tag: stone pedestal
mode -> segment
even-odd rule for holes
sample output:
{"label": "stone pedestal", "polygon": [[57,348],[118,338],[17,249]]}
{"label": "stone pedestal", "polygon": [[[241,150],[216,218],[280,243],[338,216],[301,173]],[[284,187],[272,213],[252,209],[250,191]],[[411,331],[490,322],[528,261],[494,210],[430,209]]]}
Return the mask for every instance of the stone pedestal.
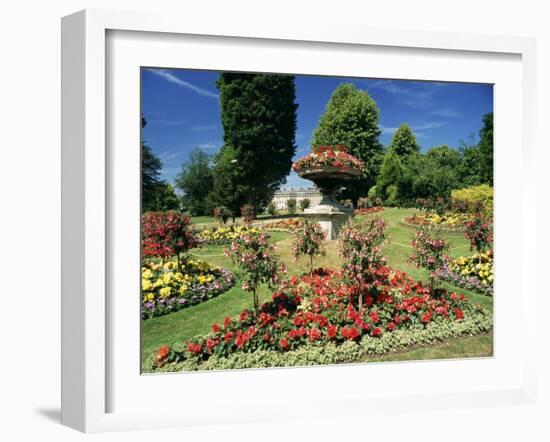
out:
{"label": "stone pedestal", "polygon": [[342,206],[332,201],[322,201],[320,204],[312,208],[306,209],[304,212],[304,216],[316,222],[318,222],[325,232],[327,240],[333,240],[337,239],[341,228],[353,215],[353,210]]}

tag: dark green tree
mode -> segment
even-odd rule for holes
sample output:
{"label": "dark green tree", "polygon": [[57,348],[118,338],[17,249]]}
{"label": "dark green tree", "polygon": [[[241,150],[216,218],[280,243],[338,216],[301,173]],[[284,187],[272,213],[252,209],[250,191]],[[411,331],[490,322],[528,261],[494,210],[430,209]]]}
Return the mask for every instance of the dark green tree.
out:
{"label": "dark green tree", "polygon": [[159,211],[180,210],[180,201],[175,192],[174,188],[171,184],[164,181],[162,181],[157,184],[155,191],[155,197],[156,201],[154,211]]}
{"label": "dark green tree", "polygon": [[[222,73],[216,83],[220,93],[221,116],[224,133],[224,143],[221,154],[222,167],[216,171],[216,179],[222,183],[233,183],[237,195],[233,195],[232,199],[237,200],[245,199],[247,203],[260,207],[265,206],[270,201],[273,194],[285,181],[290,171],[295,150],[296,112],[294,76],[230,73]],[[224,150],[232,151],[231,167],[227,167],[228,156]],[[229,176],[218,177],[218,173],[229,173]],[[232,204],[223,204],[228,207]]]}
{"label": "dark green tree", "polygon": [[210,156],[197,147],[191,151],[189,161],[182,163],[181,172],[177,175],[175,180],[176,186],[182,193],[182,203],[192,216],[205,215],[210,215],[212,207],[208,204],[207,197],[213,189],[214,181],[212,168],[210,164],[211,160]]}
{"label": "dark green tree", "polygon": [[483,126],[479,133],[480,139],[478,144],[480,167],[480,178],[482,183],[487,183],[492,186],[493,184],[493,112],[483,115]]}
{"label": "dark green tree", "polygon": [[379,110],[375,101],[370,97],[366,91],[359,89],[351,83],[339,84],[333,93],[313,133],[311,142],[312,146],[344,144],[351,154],[364,161],[365,165],[362,178],[346,184],[345,198],[351,198],[355,203],[359,197],[367,194],[369,188],[375,184],[383,157],[383,147],[379,141],[379,137],[381,132],[378,126],[379,116]]}
{"label": "dark green tree", "polygon": [[389,151],[397,155],[403,159],[413,154],[420,152],[420,147],[417,142],[416,138],[412,130],[407,123],[403,123],[394,133],[389,147]]}
{"label": "dark green tree", "polygon": [[397,188],[397,195],[392,194],[392,200],[394,200],[398,197],[400,188],[403,182],[405,170],[399,155],[393,152],[389,151],[384,157],[376,183],[376,191],[380,197],[386,201],[389,199],[388,189],[392,188],[392,193],[395,193]]}

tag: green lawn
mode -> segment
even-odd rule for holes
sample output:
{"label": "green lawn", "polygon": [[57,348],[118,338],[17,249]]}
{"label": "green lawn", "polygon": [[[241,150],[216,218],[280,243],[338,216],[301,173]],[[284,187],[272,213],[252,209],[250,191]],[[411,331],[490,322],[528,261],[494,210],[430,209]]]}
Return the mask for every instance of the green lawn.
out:
{"label": "green lawn", "polygon": [[[146,359],[163,344],[172,345],[197,335],[209,332],[213,323],[222,321],[227,316],[235,315],[245,308],[253,308],[252,296],[241,289],[239,281],[235,287],[219,296],[204,303],[163,316],[142,321],[142,360]],[[384,217],[388,224],[389,239],[384,248],[390,267],[405,271],[414,279],[427,280],[428,276],[427,271],[415,268],[406,260],[411,251],[409,244],[415,233],[415,227],[404,225],[402,220],[414,212],[414,209],[387,208],[376,215]],[[478,356],[488,356],[492,354],[492,336],[485,335],[458,339],[443,344],[372,358],[364,359],[369,361],[444,358]],[[272,237],[279,255],[286,265],[289,275],[297,275],[309,271],[309,259],[303,258],[296,261],[291,254],[292,235],[287,233],[273,232]],[[230,260],[223,255],[223,245],[210,245],[192,251],[193,256],[216,265],[235,270]],[[462,233],[449,232],[444,235],[451,244],[451,257],[471,254]],[[315,260],[315,267],[337,267],[341,264],[336,241],[327,244],[327,255]],[[440,284],[449,290],[463,293],[469,297],[472,302],[480,304],[492,312],[492,298],[444,283]],[[259,294],[261,302],[271,299],[271,292],[267,286],[262,286]],[[195,217],[192,222],[207,224],[211,217]]]}

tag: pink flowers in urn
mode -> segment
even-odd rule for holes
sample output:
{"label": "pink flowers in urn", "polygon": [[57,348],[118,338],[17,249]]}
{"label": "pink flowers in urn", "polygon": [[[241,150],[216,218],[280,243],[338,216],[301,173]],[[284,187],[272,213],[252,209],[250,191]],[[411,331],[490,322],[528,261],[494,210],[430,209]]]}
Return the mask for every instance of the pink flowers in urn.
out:
{"label": "pink flowers in urn", "polygon": [[329,167],[343,170],[352,169],[362,170],[364,166],[363,161],[348,153],[346,147],[342,145],[333,146],[327,145],[314,147],[312,152],[296,161],[293,165],[293,170],[297,172],[304,169],[323,167]]}

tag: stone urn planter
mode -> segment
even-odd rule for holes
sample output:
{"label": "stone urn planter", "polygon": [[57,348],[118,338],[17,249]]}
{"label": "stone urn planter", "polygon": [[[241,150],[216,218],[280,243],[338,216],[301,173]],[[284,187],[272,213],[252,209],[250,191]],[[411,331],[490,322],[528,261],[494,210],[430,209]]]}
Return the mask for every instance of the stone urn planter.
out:
{"label": "stone urn planter", "polygon": [[[337,167],[330,165],[321,165],[310,164],[303,166],[295,167],[302,159],[295,163],[294,169],[300,177],[313,181],[323,196],[321,202],[317,205],[304,211],[304,216],[309,217],[319,223],[325,232],[328,240],[332,240],[337,239],[340,229],[353,215],[353,209],[345,207],[335,201],[334,195],[346,182],[360,177],[361,173],[360,169],[352,167]],[[346,156],[356,162],[360,161],[345,152]]]}

